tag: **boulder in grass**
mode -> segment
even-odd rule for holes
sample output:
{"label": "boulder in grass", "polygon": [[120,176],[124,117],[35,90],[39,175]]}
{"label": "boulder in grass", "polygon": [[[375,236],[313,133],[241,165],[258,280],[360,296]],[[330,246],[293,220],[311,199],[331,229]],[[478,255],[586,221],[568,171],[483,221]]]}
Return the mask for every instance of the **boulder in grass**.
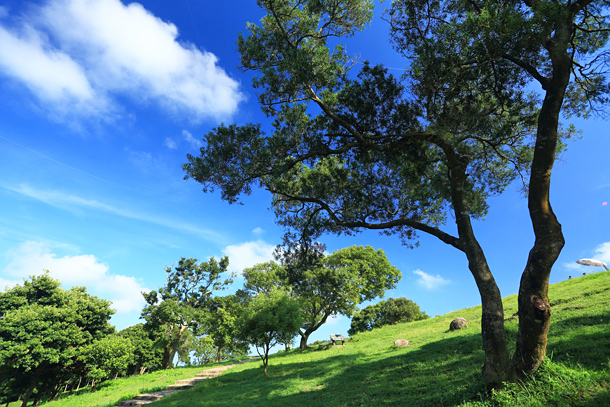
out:
{"label": "boulder in grass", "polygon": [[405,339],[398,339],[394,341],[394,345],[399,346],[407,346],[409,345],[409,341]]}
{"label": "boulder in grass", "polygon": [[469,325],[469,323],[465,318],[459,317],[451,321],[449,330],[450,329],[452,331],[461,329],[468,325]]}

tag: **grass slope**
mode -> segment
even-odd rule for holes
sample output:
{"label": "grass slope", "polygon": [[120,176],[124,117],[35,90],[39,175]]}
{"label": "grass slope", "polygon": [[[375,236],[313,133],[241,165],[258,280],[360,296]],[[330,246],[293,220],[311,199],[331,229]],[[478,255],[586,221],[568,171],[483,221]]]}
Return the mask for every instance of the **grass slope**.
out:
{"label": "grass slope", "polygon": [[[343,346],[317,346],[303,352],[297,349],[270,356],[269,377],[264,376],[259,361],[237,366],[218,378],[202,382],[194,388],[167,397],[151,406],[158,407],[182,406],[247,407],[299,406],[462,406],[466,407],[517,406],[610,406],[610,396],[606,388],[610,382],[610,273],[603,272],[551,285],[552,321],[547,350],[548,358],[533,378],[524,385],[511,385],[501,391],[488,393],[483,386],[480,373],[484,358],[480,332],[481,306],[474,307],[427,320],[385,327],[357,335]],[[450,321],[460,315],[472,323],[464,330],[453,332],[448,331]],[[506,319],[517,311],[517,299],[514,295],[504,299]],[[510,344],[514,342],[517,330],[517,318],[505,322]],[[411,346],[398,348],[392,343],[399,338],[409,339]]]}

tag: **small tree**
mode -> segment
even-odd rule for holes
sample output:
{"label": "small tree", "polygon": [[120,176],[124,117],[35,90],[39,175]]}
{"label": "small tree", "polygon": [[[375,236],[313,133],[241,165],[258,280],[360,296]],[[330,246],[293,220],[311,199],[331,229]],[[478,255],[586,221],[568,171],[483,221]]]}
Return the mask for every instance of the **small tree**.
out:
{"label": "small tree", "polygon": [[142,374],[148,369],[154,367],[159,368],[162,362],[163,352],[160,348],[155,346],[155,336],[161,336],[160,331],[155,334],[145,329],[144,324],[140,323],[127,328],[119,332],[121,336],[129,339],[134,347],[133,353],[128,370],[134,374]]}
{"label": "small tree", "polygon": [[124,337],[117,335],[111,335],[95,341],[82,349],[80,358],[85,364],[87,375],[92,381],[91,392],[95,389],[96,383],[111,378],[115,378],[126,373],[133,356],[134,348],[129,338]]}
{"label": "small tree", "polygon": [[289,343],[296,335],[302,323],[300,308],[297,302],[280,289],[276,289],[266,294],[260,294],[253,298],[241,315],[239,326],[239,335],[241,339],[255,346],[264,366],[264,374],[267,375],[268,358],[270,349],[277,344]]}

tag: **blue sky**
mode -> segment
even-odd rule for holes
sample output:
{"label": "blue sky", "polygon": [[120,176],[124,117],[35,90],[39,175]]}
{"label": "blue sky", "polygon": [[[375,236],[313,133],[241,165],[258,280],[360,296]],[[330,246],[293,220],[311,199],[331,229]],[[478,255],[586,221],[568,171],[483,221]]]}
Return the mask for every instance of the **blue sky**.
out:
{"label": "blue sky", "polygon": [[[112,301],[117,312],[112,321],[119,330],[138,322],[143,303],[140,292],[160,287],[165,282],[164,268],[187,256],[203,260],[228,255],[234,272],[271,258],[272,249],[281,241],[282,229],[275,225],[268,192],[258,191],[244,199],[244,206],[225,204],[217,194],[204,194],[194,181],[184,181],[181,168],[187,153],[197,154],[202,136],[220,123],[265,122],[250,84],[251,74],[239,72],[235,40],[248,22],[257,22],[262,15],[255,1],[150,0],[133,3],[117,0],[1,0],[0,5],[0,149],[0,287],[22,282],[24,278],[47,269],[67,287],[83,284],[94,294]],[[572,121],[582,132],[582,139],[572,143],[553,172],[552,203],[562,224],[567,243],[552,273],[551,283],[599,270],[574,263],[583,256],[610,262],[610,176],[608,161],[610,141],[605,120]],[[401,245],[398,239],[367,231],[354,237],[325,237],[329,252],[356,244],[383,249],[392,263],[402,271],[402,281],[386,296],[410,298],[431,316],[479,304],[479,296],[463,254],[431,237],[421,236],[419,249],[410,250]],[[491,208],[487,220],[475,223],[475,229],[503,295],[515,294],[534,238],[525,201],[514,184],[504,195],[490,199]],[[388,46],[386,25],[376,16],[371,27],[346,43],[349,54],[391,67],[398,75],[406,63]],[[349,319],[340,316],[312,335],[311,340],[327,339],[329,333],[347,333]]]}

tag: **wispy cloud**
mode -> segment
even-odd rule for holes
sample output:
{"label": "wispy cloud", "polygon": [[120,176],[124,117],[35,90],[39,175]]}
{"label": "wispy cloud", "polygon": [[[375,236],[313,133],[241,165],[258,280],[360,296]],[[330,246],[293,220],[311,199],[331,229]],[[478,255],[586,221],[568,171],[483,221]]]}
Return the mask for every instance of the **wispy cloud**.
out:
{"label": "wispy cloud", "polygon": [[[607,264],[610,264],[610,242],[605,242],[600,244],[593,249],[593,256],[591,256],[593,259],[601,261]],[[578,264],[575,259],[574,261],[564,263],[563,267],[569,271],[580,272],[589,272],[602,271],[605,269],[598,267],[594,267]]]}
{"label": "wispy cloud", "polygon": [[193,136],[189,131],[185,130],[183,130],[182,134],[184,139],[189,145],[191,148],[195,149],[199,149],[202,145],[202,141],[193,137]]}
{"label": "wispy cloud", "polygon": [[433,290],[439,288],[443,286],[451,283],[451,281],[442,277],[439,275],[434,276],[426,273],[418,269],[413,271],[413,273],[420,277],[417,280],[417,284],[418,284],[428,290]]}
{"label": "wispy cloud", "polygon": [[177,149],[177,145],[175,141],[172,139],[168,137],[164,140],[164,145],[170,149],[173,150]]}
{"label": "wispy cloud", "polygon": [[273,260],[273,253],[276,246],[261,240],[257,240],[228,246],[222,250],[223,255],[229,256],[229,270],[240,274],[245,268],[253,267],[255,264],[267,262]]}
{"label": "wispy cloud", "polygon": [[596,247],[595,252],[594,258],[603,262],[610,264],[610,242],[606,242],[601,244]]}
{"label": "wispy cloud", "polygon": [[157,216],[146,213],[142,211],[133,211],[96,200],[83,198],[79,196],[64,193],[60,191],[36,189],[24,184],[15,187],[9,186],[4,186],[4,188],[10,191],[61,209],[77,213],[84,210],[93,210],[157,225],[192,234],[197,235],[207,240],[217,242],[222,240],[222,235],[212,230],[199,228],[190,223],[162,216]]}
{"label": "wispy cloud", "polygon": [[45,270],[49,270],[51,276],[59,280],[67,288],[74,286],[86,286],[91,293],[112,301],[115,309],[120,313],[138,312],[142,309],[144,302],[140,293],[150,291],[133,277],[110,273],[108,265],[99,261],[95,256],[79,254],[59,256],[52,251],[61,249],[42,242],[27,241],[10,250],[5,254],[9,261],[8,265],[4,268],[4,275],[10,277],[10,280],[0,278],[0,283],[5,282],[14,283],[18,277],[20,285],[24,278],[34,275],[41,275]]}
{"label": "wispy cloud", "polygon": [[11,17],[18,23],[0,22],[0,73],[22,83],[50,110],[61,115],[76,113],[93,117],[117,111],[120,97],[127,96],[135,102],[142,100],[153,100],[172,114],[185,115],[196,121],[206,118],[219,120],[233,115],[243,97],[238,83],[221,68],[215,55],[178,41],[179,33],[177,27],[156,17],[138,3],[124,4],[119,0],[47,0],[32,14],[25,16],[11,16],[5,7],[0,11],[7,19]]}

